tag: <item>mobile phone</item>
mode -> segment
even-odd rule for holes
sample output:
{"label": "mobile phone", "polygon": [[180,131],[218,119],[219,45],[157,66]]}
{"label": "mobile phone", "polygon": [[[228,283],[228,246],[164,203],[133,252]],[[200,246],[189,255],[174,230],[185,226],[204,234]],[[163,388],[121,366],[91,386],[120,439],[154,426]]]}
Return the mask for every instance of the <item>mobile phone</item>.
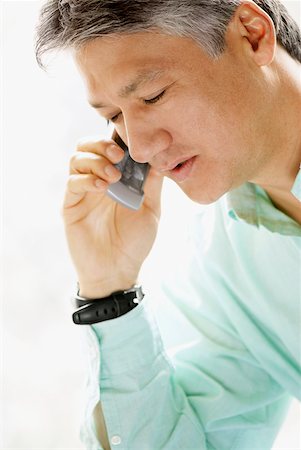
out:
{"label": "mobile phone", "polygon": [[125,152],[124,158],[118,163],[114,165],[121,171],[122,175],[121,179],[117,182],[110,185],[109,186],[107,193],[111,198],[124,206],[133,210],[138,210],[143,202],[144,196],[143,187],[150,168],[149,163],[138,163],[132,159],[129,153],[129,149],[117,133],[114,131],[112,138]]}

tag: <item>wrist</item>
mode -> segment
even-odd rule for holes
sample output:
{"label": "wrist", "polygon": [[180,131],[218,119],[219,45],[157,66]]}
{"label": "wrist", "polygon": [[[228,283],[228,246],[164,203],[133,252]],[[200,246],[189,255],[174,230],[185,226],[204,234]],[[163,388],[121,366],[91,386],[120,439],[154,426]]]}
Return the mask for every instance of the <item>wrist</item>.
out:
{"label": "wrist", "polygon": [[100,322],[117,318],[129,312],[141,303],[144,297],[144,294],[141,286],[135,285],[130,289],[123,291],[117,291],[104,298],[96,299],[90,299],[84,298],[78,295],[74,296],[74,305],[78,308],[72,315],[73,322],[78,325],[91,325]]}
{"label": "wrist", "polygon": [[78,284],[78,295],[85,298],[90,299],[94,299],[107,297],[114,292],[120,291],[124,291],[129,289],[137,283],[137,279],[129,280],[118,280],[110,280],[92,283],[87,283],[79,281]]}

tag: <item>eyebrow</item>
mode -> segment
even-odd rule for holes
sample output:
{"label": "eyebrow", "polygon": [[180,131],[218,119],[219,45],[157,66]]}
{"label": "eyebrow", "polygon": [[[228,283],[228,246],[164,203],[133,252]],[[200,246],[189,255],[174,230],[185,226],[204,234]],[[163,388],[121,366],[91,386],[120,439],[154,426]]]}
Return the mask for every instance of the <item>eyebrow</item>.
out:
{"label": "eyebrow", "polygon": [[[119,90],[118,95],[121,98],[126,98],[133,93],[143,84],[150,81],[153,81],[161,76],[166,72],[162,69],[153,69],[151,70],[145,70],[139,71],[135,78],[127,85],[123,87]],[[89,101],[89,103],[92,107],[97,109],[104,108],[110,106],[100,103],[95,103]]]}

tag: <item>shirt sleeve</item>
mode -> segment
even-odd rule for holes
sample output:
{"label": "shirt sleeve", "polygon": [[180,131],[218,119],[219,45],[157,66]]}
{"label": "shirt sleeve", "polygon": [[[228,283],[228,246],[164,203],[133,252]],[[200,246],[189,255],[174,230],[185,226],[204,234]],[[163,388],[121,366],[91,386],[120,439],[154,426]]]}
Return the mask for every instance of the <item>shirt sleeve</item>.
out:
{"label": "shirt sleeve", "polygon": [[[300,304],[299,275],[296,265],[301,252],[289,239],[245,225],[237,224],[233,221],[224,225],[222,216],[216,221],[209,216],[209,222],[196,222],[196,239],[192,240],[191,250],[166,279],[160,299],[148,293],[141,304],[124,316],[87,327],[90,345],[89,362],[88,404],[81,437],[89,450],[102,449],[95,436],[93,417],[93,408],[100,400],[105,420],[111,449],[136,450],[270,450],[287,412],[291,395],[298,396],[300,392],[300,357],[297,345],[299,333],[297,311]],[[291,289],[288,298],[287,285]]]}
{"label": "shirt sleeve", "polygon": [[165,352],[156,322],[145,298],[145,302],[126,315],[109,323],[94,326],[94,351],[99,354],[99,365],[89,381],[94,386],[91,405],[86,424],[82,431],[82,437],[88,449],[98,449],[102,448],[96,439],[93,425],[92,412],[98,400],[101,402],[111,447],[126,450],[146,449],[217,450],[261,450],[270,449],[288,404],[288,399],[281,388],[258,365],[247,351],[224,332],[219,332],[214,341],[206,338],[200,338],[179,348],[171,350],[169,355]]}
{"label": "shirt sleeve", "polygon": [[[218,308],[218,302],[203,305],[200,301],[200,273],[195,270],[195,262],[191,262],[190,271],[186,271],[180,287],[175,284],[165,287],[165,295],[156,311],[152,306],[152,299],[146,296],[141,304],[124,316],[88,327],[92,353],[89,385],[90,397],[85,423],[82,429],[82,438],[89,450],[102,448],[96,439],[92,416],[94,406],[101,401],[111,449],[134,450],[251,450],[266,450],[270,449],[285,415],[290,400],[282,387],[265,371],[243,343],[222,308]],[[201,278],[201,285],[206,287],[206,280]],[[169,340],[171,328],[174,337]]]}

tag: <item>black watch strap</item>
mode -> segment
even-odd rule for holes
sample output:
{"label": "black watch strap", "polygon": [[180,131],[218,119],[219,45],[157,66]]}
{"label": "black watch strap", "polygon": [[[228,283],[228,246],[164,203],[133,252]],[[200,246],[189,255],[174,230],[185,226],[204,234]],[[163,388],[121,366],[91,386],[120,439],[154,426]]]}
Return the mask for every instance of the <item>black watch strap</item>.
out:
{"label": "black watch strap", "polygon": [[142,301],[144,294],[141,286],[134,286],[130,289],[125,291],[118,291],[111,294],[110,296],[98,299],[87,299],[76,295],[74,299],[75,306],[79,308],[72,315],[73,323],[81,325],[92,324],[116,318],[127,313],[137,306]]}

